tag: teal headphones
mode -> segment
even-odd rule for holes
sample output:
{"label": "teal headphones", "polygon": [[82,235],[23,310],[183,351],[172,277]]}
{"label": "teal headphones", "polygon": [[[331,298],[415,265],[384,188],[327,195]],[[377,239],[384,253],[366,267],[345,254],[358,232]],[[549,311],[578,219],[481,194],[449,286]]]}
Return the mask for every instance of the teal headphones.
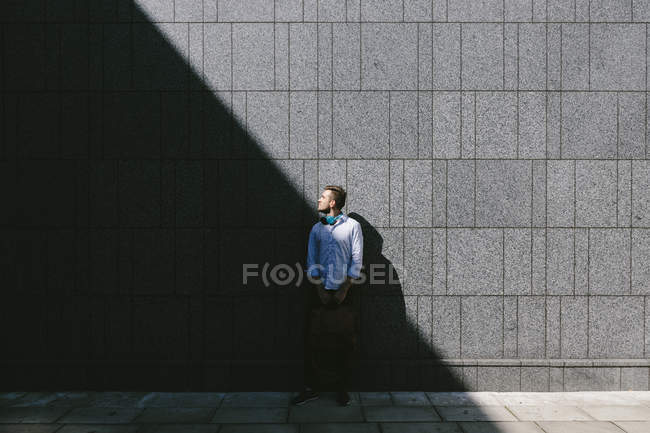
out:
{"label": "teal headphones", "polygon": [[342,217],[343,214],[341,213],[335,217],[328,215],[325,217],[323,217],[319,220],[324,224],[328,224],[332,225],[335,224],[338,219]]}

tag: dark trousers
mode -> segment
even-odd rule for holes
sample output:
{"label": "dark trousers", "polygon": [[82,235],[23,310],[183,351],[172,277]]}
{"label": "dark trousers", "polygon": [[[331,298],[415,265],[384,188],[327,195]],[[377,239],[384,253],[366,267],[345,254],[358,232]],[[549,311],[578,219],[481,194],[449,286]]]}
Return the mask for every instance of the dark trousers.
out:
{"label": "dark trousers", "polygon": [[[316,390],[322,389],[322,385],[312,363],[312,357],[313,353],[309,338],[310,336],[311,313],[312,309],[320,307],[323,305],[317,291],[317,286],[307,281],[306,306],[305,304],[304,331],[304,385]],[[335,362],[334,368],[337,374],[338,380],[336,384],[336,390],[346,390],[349,384],[349,377],[350,363],[353,352],[351,345],[342,345],[340,349],[333,354]],[[340,305],[353,305],[353,298],[356,286],[352,285],[343,301]]]}

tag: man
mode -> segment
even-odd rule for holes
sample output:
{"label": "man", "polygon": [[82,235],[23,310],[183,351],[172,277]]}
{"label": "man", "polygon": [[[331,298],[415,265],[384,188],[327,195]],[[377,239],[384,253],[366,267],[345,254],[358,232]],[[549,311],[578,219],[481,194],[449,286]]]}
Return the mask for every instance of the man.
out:
{"label": "man", "polygon": [[[327,214],[316,223],[310,230],[307,261],[307,271],[315,283],[308,285],[306,316],[305,321],[305,367],[304,390],[292,400],[293,404],[300,405],[319,397],[318,393],[312,389],[315,379],[311,361],[311,353],[308,342],[310,311],[321,304],[333,308],[340,304],[349,302],[348,291],[355,280],[359,278],[362,265],[363,237],[360,223],[341,211],[345,204],[346,192],[341,186],[327,185],[318,200],[318,211]],[[338,355],[337,369],[339,377],[337,400],[340,405],[349,405],[350,397],[346,390],[348,379],[348,367],[350,350],[342,350]]]}

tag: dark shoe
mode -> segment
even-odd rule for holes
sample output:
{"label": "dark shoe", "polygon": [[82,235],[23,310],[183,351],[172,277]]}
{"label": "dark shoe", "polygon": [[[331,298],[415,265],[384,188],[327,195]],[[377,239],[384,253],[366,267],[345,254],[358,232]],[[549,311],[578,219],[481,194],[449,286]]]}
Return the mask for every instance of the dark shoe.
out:
{"label": "dark shoe", "polygon": [[290,401],[294,405],[302,405],[308,402],[319,398],[319,394],[314,391],[305,389]]}
{"label": "dark shoe", "polygon": [[341,406],[345,406],[349,405],[350,401],[350,397],[348,393],[345,391],[339,391],[337,394],[337,401]]}

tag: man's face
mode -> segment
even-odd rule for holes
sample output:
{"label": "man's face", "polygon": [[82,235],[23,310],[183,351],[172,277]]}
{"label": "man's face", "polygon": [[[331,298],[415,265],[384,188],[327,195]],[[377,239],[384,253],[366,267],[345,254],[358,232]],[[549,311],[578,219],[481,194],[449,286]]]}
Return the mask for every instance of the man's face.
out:
{"label": "man's face", "polygon": [[318,201],[318,211],[321,212],[328,213],[330,210],[330,203],[335,204],[331,196],[331,192],[328,190],[324,190],[321,195]]}

